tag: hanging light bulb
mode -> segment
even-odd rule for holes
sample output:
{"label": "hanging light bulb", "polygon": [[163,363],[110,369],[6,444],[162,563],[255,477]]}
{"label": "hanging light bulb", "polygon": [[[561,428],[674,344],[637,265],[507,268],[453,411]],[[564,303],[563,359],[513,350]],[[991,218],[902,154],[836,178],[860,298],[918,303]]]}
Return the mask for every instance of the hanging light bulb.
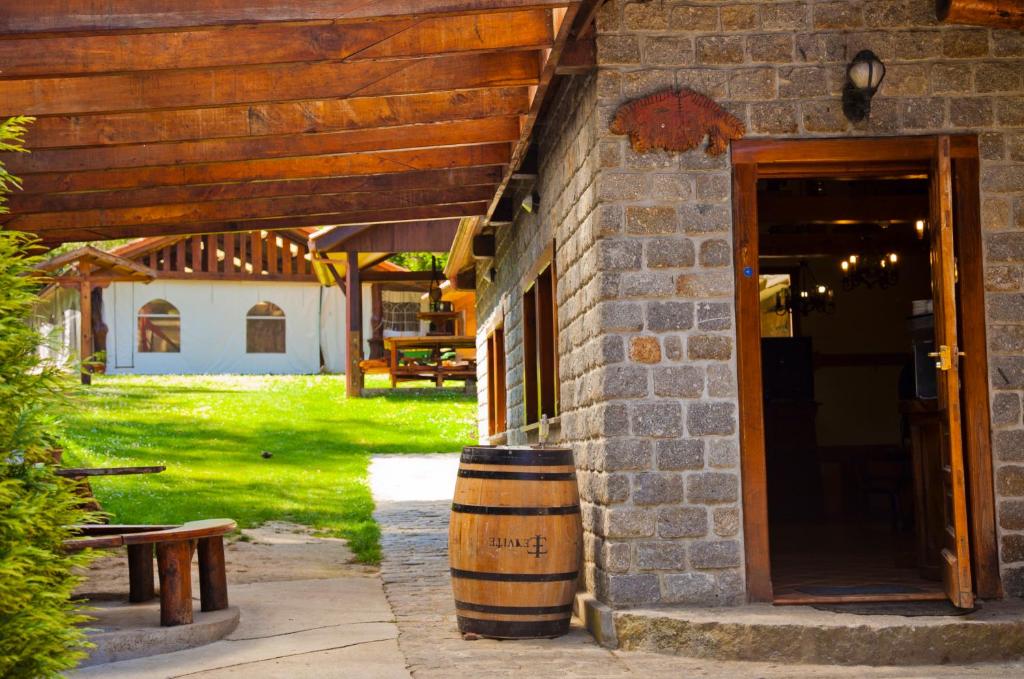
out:
{"label": "hanging light bulb", "polygon": [[923,239],[925,232],[926,226],[926,222],[923,220],[917,220],[915,223],[915,230],[917,234],[918,240]]}

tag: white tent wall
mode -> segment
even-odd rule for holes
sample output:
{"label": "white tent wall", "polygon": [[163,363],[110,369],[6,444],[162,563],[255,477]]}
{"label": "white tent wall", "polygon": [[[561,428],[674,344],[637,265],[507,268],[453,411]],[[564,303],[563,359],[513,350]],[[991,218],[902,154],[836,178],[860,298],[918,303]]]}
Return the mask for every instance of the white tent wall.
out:
{"label": "white tent wall", "polygon": [[320,288],[321,311],[320,330],[320,350],[323,356],[325,372],[342,374],[346,371],[345,340],[345,303],[346,297],[339,286]]}
{"label": "white tent wall", "polygon": [[[104,290],[104,320],[109,327],[107,372],[111,373],[158,374],[308,374],[320,371],[321,307],[321,289],[318,284],[279,282],[157,280],[151,283],[115,283]],[[181,317],[181,351],[177,353],[147,353],[137,351],[137,313],[142,306],[156,299],[166,300],[177,308]],[[285,353],[246,354],[246,313],[258,302],[272,302],[285,312]]]}
{"label": "white tent wall", "polygon": [[70,368],[76,366],[78,362],[80,326],[79,295],[77,289],[58,287],[50,287],[35,303],[32,313],[31,325],[44,337],[44,342],[39,348],[39,354],[44,360],[51,361],[57,365]]}

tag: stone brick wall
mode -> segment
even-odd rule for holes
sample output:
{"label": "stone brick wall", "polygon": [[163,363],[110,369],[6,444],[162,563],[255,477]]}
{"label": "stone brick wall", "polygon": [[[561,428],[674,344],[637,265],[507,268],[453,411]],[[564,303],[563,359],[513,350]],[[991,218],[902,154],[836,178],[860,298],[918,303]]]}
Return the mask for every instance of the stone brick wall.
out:
{"label": "stone brick wall", "polygon": [[[586,587],[613,607],[673,603],[710,605],[740,603],[745,598],[737,420],[729,157],[711,158],[702,152],[634,154],[625,138],[609,133],[608,124],[620,104],[668,86],[689,87],[710,96],[746,123],[749,137],[784,138],[978,132],[982,147],[982,193],[997,500],[1004,583],[1009,593],[1024,594],[1024,296],[1024,33],[937,24],[932,0],[763,1],[742,3],[713,0],[610,0],[598,14],[598,68],[594,78],[576,78],[547,116],[541,140],[541,213],[499,234],[498,283],[480,288],[480,319],[506,303],[511,426],[521,424],[521,339],[518,335],[519,278],[553,235],[558,241],[562,440],[576,448],[584,511]],[[867,122],[854,126],[843,117],[840,98],[847,63],[861,49],[873,49],[889,68]]]}

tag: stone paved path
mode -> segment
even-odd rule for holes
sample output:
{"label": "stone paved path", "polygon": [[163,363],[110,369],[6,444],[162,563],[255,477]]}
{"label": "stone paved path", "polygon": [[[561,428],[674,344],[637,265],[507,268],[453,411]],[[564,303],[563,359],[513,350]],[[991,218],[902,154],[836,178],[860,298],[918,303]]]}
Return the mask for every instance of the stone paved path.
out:
{"label": "stone paved path", "polygon": [[[399,626],[399,645],[414,679],[465,679],[578,678],[676,679],[696,677],[715,679],[750,677],[777,679],[796,677],[814,679],[827,677],[885,679],[937,677],[1024,677],[1024,664],[985,665],[969,667],[872,668],[858,667],[784,666],[765,663],[714,662],[646,653],[610,651],[597,645],[575,620],[571,634],[556,640],[503,642],[491,640],[463,641],[457,631],[449,581],[446,549],[449,501],[432,499],[418,502],[406,489],[399,500],[378,500],[375,516],[381,526],[383,557],[381,572],[387,597]],[[405,489],[417,486],[408,479],[420,479],[423,497],[437,498],[437,488],[428,481],[454,472],[456,456],[421,456],[405,464],[387,466],[387,474],[371,474],[371,485],[377,497],[395,498],[396,494],[388,489],[393,483]]]}

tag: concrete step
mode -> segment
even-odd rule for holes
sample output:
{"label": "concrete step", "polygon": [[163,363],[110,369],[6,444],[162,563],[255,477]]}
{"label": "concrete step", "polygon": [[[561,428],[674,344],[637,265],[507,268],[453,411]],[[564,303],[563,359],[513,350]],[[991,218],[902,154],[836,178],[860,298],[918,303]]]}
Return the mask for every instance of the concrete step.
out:
{"label": "concrete step", "polygon": [[673,608],[618,611],[611,613],[619,648],[671,654],[713,660],[733,660],[806,664],[892,666],[963,664],[1024,659],[1024,600],[985,602],[978,611],[960,616],[911,617],[891,615],[860,615],[822,611],[810,607],[757,605],[734,608],[700,609]]}

